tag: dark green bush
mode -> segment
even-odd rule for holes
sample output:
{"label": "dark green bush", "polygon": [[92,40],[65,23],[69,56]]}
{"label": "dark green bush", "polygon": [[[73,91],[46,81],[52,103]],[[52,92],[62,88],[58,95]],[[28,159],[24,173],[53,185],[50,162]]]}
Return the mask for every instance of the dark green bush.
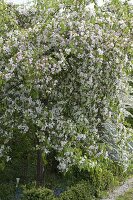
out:
{"label": "dark green bush", "polygon": [[61,194],[60,198],[58,199],[61,200],[94,200],[95,198],[93,196],[93,192],[90,185],[87,181],[81,181],[80,183],[76,184],[76,185],[69,188],[68,190]]}
{"label": "dark green bush", "polygon": [[10,200],[14,199],[15,195],[15,185],[11,184],[0,184],[0,200]]}
{"label": "dark green bush", "polygon": [[25,189],[23,192],[23,198],[21,199],[26,200],[55,200],[54,194],[53,194],[52,190],[45,188],[33,188],[31,189]]}

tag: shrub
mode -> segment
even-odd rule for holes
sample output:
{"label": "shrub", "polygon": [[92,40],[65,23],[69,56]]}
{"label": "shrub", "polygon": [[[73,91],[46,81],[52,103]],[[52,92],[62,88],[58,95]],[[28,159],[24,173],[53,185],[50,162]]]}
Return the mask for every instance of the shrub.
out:
{"label": "shrub", "polygon": [[60,200],[92,200],[94,199],[93,194],[91,187],[87,181],[81,181],[80,183],[76,184],[76,185],[69,188],[68,190],[61,194],[61,195],[59,199]]}
{"label": "shrub", "polygon": [[97,197],[99,197],[101,193],[102,192],[109,189],[109,188],[113,187],[116,181],[115,176],[113,176],[113,174],[110,170],[104,169],[102,170],[101,168],[101,171],[94,171],[94,173],[91,173],[90,176],[90,180],[93,188],[94,188],[96,198]]}
{"label": "shrub", "polygon": [[15,196],[15,186],[11,184],[0,184],[0,200],[10,200],[14,198]]}
{"label": "shrub", "polygon": [[52,190],[45,188],[33,188],[31,189],[27,189],[27,190],[25,189],[23,194],[23,198],[21,199],[26,200],[55,200],[54,195],[52,191]]}

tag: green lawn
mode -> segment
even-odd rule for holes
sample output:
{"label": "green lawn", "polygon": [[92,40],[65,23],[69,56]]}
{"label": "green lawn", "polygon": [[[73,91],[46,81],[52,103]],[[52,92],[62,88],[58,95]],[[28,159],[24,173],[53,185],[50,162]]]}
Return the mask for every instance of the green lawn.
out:
{"label": "green lawn", "polygon": [[118,197],[116,200],[133,200],[133,188],[129,190],[123,195]]}

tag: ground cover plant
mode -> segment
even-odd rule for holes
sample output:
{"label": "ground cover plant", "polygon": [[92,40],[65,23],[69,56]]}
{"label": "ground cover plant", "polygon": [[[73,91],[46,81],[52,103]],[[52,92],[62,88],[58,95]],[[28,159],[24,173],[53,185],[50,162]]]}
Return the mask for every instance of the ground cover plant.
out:
{"label": "ground cover plant", "polygon": [[123,195],[117,198],[117,200],[132,200],[133,198],[133,189],[131,189],[128,191]]}

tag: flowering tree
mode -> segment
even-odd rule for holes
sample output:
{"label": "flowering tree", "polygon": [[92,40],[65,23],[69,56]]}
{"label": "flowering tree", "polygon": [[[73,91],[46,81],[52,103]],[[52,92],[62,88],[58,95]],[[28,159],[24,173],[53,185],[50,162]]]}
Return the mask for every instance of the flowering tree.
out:
{"label": "flowering tree", "polygon": [[1,80],[1,98],[0,107],[2,111],[0,116],[1,122],[0,130],[3,140],[1,152],[4,152],[5,146],[9,147],[9,141],[16,135],[28,135],[30,139],[34,140],[34,148],[38,153],[38,178],[41,183],[42,172],[43,173],[41,157],[47,155],[53,150],[56,152],[55,157],[59,163],[58,168],[62,171],[68,171],[72,166],[76,166],[80,169],[84,169],[91,170],[95,168],[99,169],[105,160],[114,159],[121,164],[128,160],[126,144],[130,134],[124,125],[123,106],[122,95],[126,95],[128,83],[126,78],[132,67],[131,59],[130,58],[132,53],[131,46],[131,14],[132,6],[127,3],[123,4],[117,1],[105,4],[104,7],[99,8],[96,4],[92,13],[89,5],[84,0],[77,4],[77,1],[62,1],[62,3],[51,1],[46,4],[39,2],[34,8],[31,19],[27,11],[24,15],[30,18],[30,25],[24,26],[16,25],[15,29],[1,34],[1,55],[2,55],[0,72]]}

